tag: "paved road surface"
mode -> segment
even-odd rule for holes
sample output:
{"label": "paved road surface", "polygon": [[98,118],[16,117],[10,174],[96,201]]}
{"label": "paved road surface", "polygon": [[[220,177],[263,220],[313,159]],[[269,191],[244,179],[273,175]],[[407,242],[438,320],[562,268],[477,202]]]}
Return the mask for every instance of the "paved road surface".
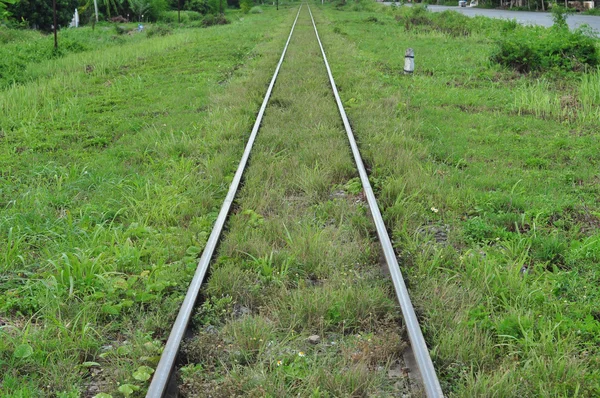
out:
{"label": "paved road surface", "polygon": [[[451,10],[459,12],[471,17],[473,16],[480,15],[492,18],[505,19],[516,19],[519,23],[527,25],[537,25],[549,27],[553,25],[551,14],[539,12],[512,11],[504,10],[486,9],[463,7],[458,7],[429,5],[428,10],[435,12],[441,12],[447,10]],[[596,32],[600,32],[600,16],[578,15],[571,15],[566,19],[571,29],[575,28],[583,24],[587,24],[593,28]],[[383,3],[389,5],[393,3]]]}

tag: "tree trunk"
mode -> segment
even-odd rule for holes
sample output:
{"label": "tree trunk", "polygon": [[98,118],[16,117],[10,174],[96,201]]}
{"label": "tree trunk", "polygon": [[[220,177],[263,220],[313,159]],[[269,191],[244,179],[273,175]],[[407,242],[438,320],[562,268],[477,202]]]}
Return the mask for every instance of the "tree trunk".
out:
{"label": "tree trunk", "polygon": [[56,4],[56,0],[53,0],[53,21],[54,41],[54,47],[56,51],[58,49],[57,32],[57,21]]}

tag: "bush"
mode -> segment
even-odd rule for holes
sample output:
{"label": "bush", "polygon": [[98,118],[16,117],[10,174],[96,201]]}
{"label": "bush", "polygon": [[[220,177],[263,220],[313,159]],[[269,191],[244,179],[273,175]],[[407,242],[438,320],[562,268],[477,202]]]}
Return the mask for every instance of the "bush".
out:
{"label": "bush", "polygon": [[192,0],[187,3],[187,9],[194,11],[202,15],[213,14],[219,12],[219,0]]}
{"label": "bush", "polygon": [[491,57],[492,61],[508,67],[522,73],[540,72],[552,70],[571,71],[583,71],[587,67],[594,67],[600,63],[600,59],[594,39],[586,34],[583,30],[570,31],[562,29],[528,28],[516,30],[502,37],[497,40],[497,48]]}
{"label": "bush", "polygon": [[582,13],[582,14],[589,15],[600,16],[600,8],[591,8],[593,9],[589,9],[583,12]]}
{"label": "bush", "polygon": [[119,35],[127,34],[127,33],[131,32],[137,28],[135,28],[126,26],[116,25],[115,26],[115,32]]}
{"label": "bush", "polygon": [[168,5],[166,0],[148,0],[149,6],[150,7],[148,11],[144,13],[144,19],[151,21],[155,21],[159,20],[160,16],[168,9]]}
{"label": "bush", "polygon": [[553,27],[564,29],[568,29],[567,20],[568,14],[571,12],[564,7],[560,5],[556,4],[551,8],[551,12],[553,21]]}
{"label": "bush", "polygon": [[231,22],[230,21],[226,19],[224,15],[219,14],[217,15],[209,15],[205,16],[201,23],[202,28],[203,27],[208,27],[216,25],[223,25],[228,24]]}
{"label": "bush", "polygon": [[172,31],[171,27],[163,25],[157,25],[148,30],[147,33],[147,37],[160,36],[164,36],[168,35],[172,33]]}
{"label": "bush", "polygon": [[377,9],[376,3],[370,0],[338,0],[335,6],[339,9],[346,9],[346,10],[362,12],[369,11],[376,11]]}
{"label": "bush", "polygon": [[240,3],[240,8],[243,14],[248,14],[251,9],[253,6],[253,1],[251,0],[241,0]]}
{"label": "bush", "polygon": [[435,31],[443,33],[453,37],[467,36],[471,34],[472,26],[480,21],[474,21],[470,18],[453,11],[445,11],[441,13],[430,13],[425,6],[419,5],[415,5],[407,11],[402,14],[397,16],[396,19],[405,26],[405,30],[409,31],[416,27],[422,31]]}

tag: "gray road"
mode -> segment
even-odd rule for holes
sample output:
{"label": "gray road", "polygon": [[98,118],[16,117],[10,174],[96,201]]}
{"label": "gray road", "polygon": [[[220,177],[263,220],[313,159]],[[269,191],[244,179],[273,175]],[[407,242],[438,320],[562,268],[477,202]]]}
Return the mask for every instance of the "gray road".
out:
{"label": "gray road", "polygon": [[[441,12],[447,10],[451,10],[456,11],[471,17],[473,16],[480,15],[492,18],[505,19],[516,19],[519,23],[527,25],[538,25],[548,27],[553,25],[550,13],[535,12],[515,11],[473,8],[429,5],[428,10],[435,12]],[[584,24],[591,26],[596,32],[600,32],[600,16],[576,15],[570,15],[567,20],[569,26],[572,29]],[[393,3],[383,3],[389,5]]]}

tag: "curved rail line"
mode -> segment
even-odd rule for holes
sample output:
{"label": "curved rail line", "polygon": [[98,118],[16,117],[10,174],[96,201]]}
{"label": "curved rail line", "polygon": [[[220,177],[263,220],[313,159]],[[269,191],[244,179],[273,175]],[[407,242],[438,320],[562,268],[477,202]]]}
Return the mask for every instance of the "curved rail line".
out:
{"label": "curved rail line", "polygon": [[[338,108],[345,128],[361,181],[390,273],[406,325],[410,341],[424,385],[425,391],[428,397],[443,397],[443,393],[432,362],[400,269],[393,247],[384,223],[359,150],[342,103],[310,8],[307,4],[311,19]],[[293,34],[303,4],[301,4],[258,114],[241,160],[210,236],[198,264],[196,271],[171,332],[147,393],[146,398],[160,398],[165,393],[178,351],[201,287],[237,191],[273,88]]]}

